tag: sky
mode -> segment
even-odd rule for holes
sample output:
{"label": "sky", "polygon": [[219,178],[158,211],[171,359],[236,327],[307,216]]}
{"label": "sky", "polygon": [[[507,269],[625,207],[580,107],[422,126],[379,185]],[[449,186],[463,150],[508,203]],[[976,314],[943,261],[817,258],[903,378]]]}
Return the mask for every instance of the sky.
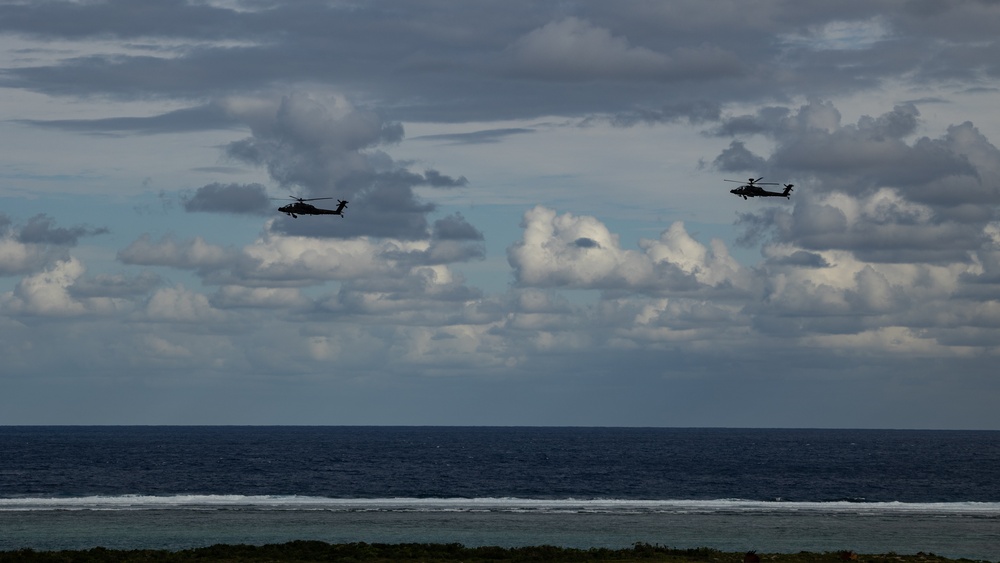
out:
{"label": "sky", "polygon": [[[3,0],[0,14],[0,424],[508,425],[1000,429],[1000,23],[998,0],[741,0],[503,1]],[[345,216],[287,216],[276,211],[293,197],[349,200]],[[728,191],[749,177],[795,186],[791,198],[739,198]]]}

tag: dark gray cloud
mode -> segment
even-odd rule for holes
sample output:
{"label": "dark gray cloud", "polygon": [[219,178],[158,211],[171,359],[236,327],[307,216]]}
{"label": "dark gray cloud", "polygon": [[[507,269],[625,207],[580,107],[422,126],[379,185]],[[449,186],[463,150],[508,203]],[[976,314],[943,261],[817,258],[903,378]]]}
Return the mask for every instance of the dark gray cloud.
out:
{"label": "dark gray cloud", "polygon": [[721,105],[718,101],[702,100],[667,104],[657,109],[637,109],[613,116],[611,121],[614,125],[628,127],[639,123],[650,124],[674,123],[683,120],[690,124],[698,124],[720,120],[722,110]]}
{"label": "dark gray cloud", "polygon": [[107,2],[82,4],[71,2],[47,2],[36,4],[4,4],[0,9],[0,31],[23,33],[49,38],[80,38],[106,36],[128,39],[153,36],[174,36],[194,38],[228,37],[233,29],[233,23],[239,20],[235,11],[188,3],[181,0],[144,0],[134,1],[112,0]]}
{"label": "dark gray cloud", "polygon": [[471,224],[459,213],[455,213],[434,222],[432,236],[436,240],[474,240],[479,241],[484,240],[484,234]]}
{"label": "dark gray cloud", "polygon": [[144,272],[134,277],[103,274],[92,277],[77,278],[67,289],[71,296],[78,299],[101,297],[119,298],[145,295],[162,282],[161,277],[149,272]]}
{"label": "dark gray cloud", "polygon": [[432,228],[430,244],[425,250],[415,250],[386,253],[386,257],[398,261],[402,264],[410,266],[429,265],[442,265],[484,259],[486,252],[483,243],[484,235],[464,218],[459,212],[435,221]]}
{"label": "dark gray cloud", "polygon": [[270,214],[277,206],[269,198],[263,185],[257,184],[225,184],[213,183],[197,189],[192,196],[182,197],[184,209],[189,212],[210,212],[255,215],[263,216]]}
{"label": "dark gray cloud", "polygon": [[760,171],[765,169],[767,165],[767,161],[762,157],[755,155],[740,141],[732,141],[727,149],[723,150],[713,161],[713,166],[719,170],[729,172]]}
{"label": "dark gray cloud", "polygon": [[32,244],[47,244],[65,246],[75,246],[81,237],[106,234],[110,231],[105,227],[95,228],[79,226],[66,228],[62,227],[56,227],[54,219],[44,214],[39,214],[30,218],[26,224],[22,227],[17,235],[17,240],[23,243]]}
{"label": "dark gray cloud", "polygon": [[463,133],[427,135],[411,137],[411,140],[443,141],[454,144],[472,144],[495,143],[499,142],[505,138],[514,135],[518,135],[534,133],[537,130],[528,128],[499,128]]}
{"label": "dark gray cloud", "polygon": [[505,49],[503,70],[513,76],[544,81],[571,82],[602,80],[671,81],[690,80],[707,80],[742,77],[747,72],[735,54],[717,45],[706,42],[677,48],[664,52],[630,44],[627,38],[615,35],[608,30],[581,18],[571,16],[550,22],[517,38]]}
{"label": "dark gray cloud", "polygon": [[[972,160],[973,155],[997,152],[970,123],[951,127],[946,135],[937,139],[922,137],[911,142],[905,139],[916,131],[919,113],[913,104],[897,105],[892,111],[876,117],[862,116],[856,124],[840,125],[840,112],[830,103],[813,101],[794,112],[767,107],[755,116],[740,116],[727,119],[712,134],[753,133],[769,136],[777,143],[777,149],[766,159],[750,152],[742,141],[734,141],[713,162],[721,171],[758,170],[771,176],[776,174],[818,178],[843,191],[861,193],[885,186],[905,187],[915,200],[929,202],[948,199],[960,204],[983,184],[978,167]],[[957,190],[967,191],[966,195],[956,195]],[[981,192],[978,197],[991,197]]]}
{"label": "dark gray cloud", "polygon": [[916,131],[918,124],[919,110],[911,103],[895,106],[892,111],[875,118],[863,115],[858,122],[858,130],[873,138],[878,139],[890,138],[899,139],[912,134]]}
{"label": "dark gray cloud", "polygon": [[80,238],[105,234],[110,231],[106,228],[96,228],[85,226],[57,227],[54,219],[45,214],[34,215],[22,226],[0,212],[0,276],[8,276],[29,274],[43,270],[58,262],[70,259],[69,249],[77,245]]}
{"label": "dark gray cloud", "polygon": [[[737,222],[744,230],[739,240],[741,244],[750,245],[769,240],[794,245],[813,252],[835,250],[851,251],[859,260],[875,263],[921,263],[932,264],[965,263],[971,260],[971,253],[982,246],[984,222],[961,223],[942,219],[926,209],[926,215],[884,213],[869,201],[869,213],[849,219],[842,209],[834,205],[816,203],[816,197],[806,196],[790,211],[773,208],[754,213],[742,214]],[[793,256],[771,262],[786,265],[790,259],[804,259],[808,255],[801,255],[797,258]]]}
{"label": "dark gray cloud", "polygon": [[468,241],[446,240],[432,240],[427,249],[406,251],[386,252],[382,257],[396,261],[399,266],[411,267],[441,265],[445,265],[485,259],[485,247],[481,242]]}
{"label": "dark gray cloud", "polygon": [[721,124],[711,130],[712,134],[724,137],[760,134],[764,135],[777,133],[785,122],[790,113],[790,109],[786,107],[778,107],[770,106],[759,109],[755,115],[730,116],[722,120]]}
{"label": "dark gray cloud", "polygon": [[791,216],[786,210],[775,207],[768,207],[764,209],[752,212],[744,212],[738,213],[735,225],[742,228],[742,232],[735,241],[738,245],[746,247],[753,247],[765,241],[767,237],[776,231],[786,228],[791,221]]}
{"label": "dark gray cloud", "polygon": [[226,113],[217,103],[200,106],[186,108],[148,117],[119,117],[96,119],[30,120],[16,120],[17,122],[32,126],[85,133],[102,134],[151,134],[187,132],[231,128],[235,128],[239,123]]}
{"label": "dark gray cloud", "polygon": [[456,179],[442,174],[436,170],[426,170],[424,174],[424,183],[429,186],[438,188],[461,187],[468,185],[468,180],[463,176]]}
{"label": "dark gray cloud", "polygon": [[[725,137],[731,136],[760,135],[768,136],[783,140],[787,138],[821,132],[825,132],[840,126],[841,113],[829,102],[814,101],[801,107],[794,114],[789,107],[773,106],[763,107],[753,115],[730,116],[723,119],[720,124],[709,131],[713,135]],[[862,116],[856,126],[848,126],[832,134],[852,135],[869,140],[882,141],[889,139],[900,139],[914,133],[918,125],[919,111],[914,103],[905,103],[894,107],[891,111],[877,117]]]}
{"label": "dark gray cloud", "polygon": [[[295,218],[281,216],[272,226],[275,232],[289,235],[344,238],[368,236],[413,240],[426,239],[431,234],[427,215],[437,209],[434,204],[420,201],[412,188],[426,184],[422,176],[406,172],[388,172],[386,173],[358,174],[347,178],[336,184],[341,190],[320,193],[338,193],[337,198],[349,201],[350,206],[341,219],[334,216],[315,216]],[[310,190],[310,195],[320,195]]]}
{"label": "dark gray cloud", "polygon": [[774,266],[788,266],[808,268],[825,268],[830,266],[829,262],[821,255],[816,253],[799,250],[788,255],[772,258],[767,261],[768,264]]}
{"label": "dark gray cloud", "polygon": [[426,216],[436,208],[433,204],[421,201],[413,189],[420,186],[448,189],[468,185],[465,176],[456,178],[433,169],[425,170],[423,174],[410,171],[377,147],[401,141],[404,133],[401,124],[386,120],[377,113],[349,107],[332,107],[308,96],[297,94],[284,97],[272,105],[242,113],[241,117],[251,128],[252,136],[229,144],[225,150],[229,157],[266,168],[270,176],[286,190],[308,198],[328,197],[350,202],[348,219],[327,216],[281,217],[271,226],[276,232],[293,235],[345,238],[360,236],[386,237],[410,240],[429,238],[431,229]]}
{"label": "dark gray cloud", "polygon": [[[772,156],[769,163],[772,167],[796,174],[813,174],[850,180],[856,191],[866,191],[883,185],[904,186],[918,186],[941,181],[954,176],[975,177],[976,171],[966,157],[948,147],[946,141],[923,138],[911,145],[899,140],[868,136],[855,130],[831,134],[817,132],[796,136],[787,140],[779,151]],[[850,190],[849,184],[844,182],[841,189]]]}
{"label": "dark gray cloud", "polygon": [[[751,154],[740,141],[735,141],[715,159],[715,166],[725,170],[754,170],[776,176],[805,178],[797,193],[798,204],[788,212],[772,209],[741,215],[737,223],[745,229],[739,240],[744,245],[761,241],[770,233],[776,241],[797,245],[807,251],[848,250],[860,260],[876,263],[966,263],[982,245],[984,227],[997,218],[996,207],[1000,202],[1000,152],[970,122],[952,126],[939,138],[921,137],[908,142],[917,130],[919,113],[913,104],[900,105],[879,117],[862,116],[856,124],[841,125],[839,111],[830,103],[813,101],[794,112],[769,109],[746,121],[764,125],[733,128],[728,121],[716,132],[741,130],[764,134],[776,141],[774,152],[766,158]],[[849,196],[849,200],[828,199],[833,193]]]}
{"label": "dark gray cloud", "polygon": [[[710,10],[682,4],[653,7],[641,2],[627,2],[612,11],[600,2],[580,1],[569,7],[518,1],[459,8],[431,2],[376,1],[363,6],[310,3],[271,2],[238,9],[181,2],[115,2],[94,3],[54,2],[0,5],[0,32],[51,40],[113,39],[131,47],[128,51],[47,57],[6,69],[0,84],[56,95],[166,96],[193,99],[266,90],[277,84],[319,83],[377,98],[394,119],[455,121],[508,119],[552,115],[614,115],[620,124],[688,119],[695,123],[713,119],[717,103],[847,93],[896,77],[916,83],[998,75],[1000,64],[993,33],[1000,21],[993,5],[960,1],[932,19],[922,10],[901,10],[897,2],[873,2],[828,10],[813,4],[778,9],[768,0],[747,3],[745,11],[755,16],[736,21],[728,10]],[[65,128],[149,132],[160,129],[232,125],[221,114],[203,114],[202,126],[195,119],[203,109],[194,108],[152,119],[67,120],[48,124]],[[704,107],[683,108],[686,100],[703,100]]]}

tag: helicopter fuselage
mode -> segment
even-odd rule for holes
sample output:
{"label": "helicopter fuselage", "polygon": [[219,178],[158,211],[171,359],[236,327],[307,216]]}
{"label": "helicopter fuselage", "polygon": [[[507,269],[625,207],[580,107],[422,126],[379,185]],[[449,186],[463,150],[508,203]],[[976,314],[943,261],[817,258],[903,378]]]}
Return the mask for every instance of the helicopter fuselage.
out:
{"label": "helicopter fuselage", "polygon": [[307,203],[297,201],[281,207],[278,210],[296,219],[298,215],[324,215],[326,214],[343,216],[343,212],[347,202],[341,202],[335,210],[319,208]]}
{"label": "helicopter fuselage", "polygon": [[[732,194],[743,197],[745,200],[751,197],[785,197],[790,200],[790,194],[794,186],[793,184],[785,184],[782,192],[769,191],[759,186],[764,185],[780,185],[777,183],[770,182],[760,183],[762,177],[757,179],[749,178],[747,182],[734,189],[729,190]],[[738,182],[740,181],[726,179],[725,182]]]}
{"label": "helicopter fuselage", "polygon": [[730,190],[730,193],[744,197],[744,199],[751,197],[785,197],[790,199],[789,190],[782,192],[772,192],[759,187],[746,185]]}

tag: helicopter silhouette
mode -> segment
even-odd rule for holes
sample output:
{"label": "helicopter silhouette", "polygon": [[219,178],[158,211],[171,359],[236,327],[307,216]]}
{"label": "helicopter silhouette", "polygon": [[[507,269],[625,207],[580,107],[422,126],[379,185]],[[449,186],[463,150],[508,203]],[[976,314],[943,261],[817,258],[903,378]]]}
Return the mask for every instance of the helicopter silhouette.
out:
{"label": "helicopter silhouette", "polygon": [[[730,190],[730,193],[741,196],[745,199],[752,197],[786,197],[788,200],[794,184],[784,184],[785,189],[781,192],[769,191],[761,187],[763,185],[780,185],[777,183],[758,183],[763,177],[755,179],[751,178],[745,183],[737,188]],[[742,183],[742,181],[732,180],[725,179],[728,182],[738,182]]]}
{"label": "helicopter silhouette", "polygon": [[342,200],[338,200],[338,207],[334,210],[318,208],[305,202],[309,201],[335,199],[330,197],[316,198],[310,198],[306,199],[292,196],[288,196],[296,201],[278,208],[278,211],[297,219],[298,215],[323,215],[327,214],[344,216],[343,211],[346,209],[348,201]]}

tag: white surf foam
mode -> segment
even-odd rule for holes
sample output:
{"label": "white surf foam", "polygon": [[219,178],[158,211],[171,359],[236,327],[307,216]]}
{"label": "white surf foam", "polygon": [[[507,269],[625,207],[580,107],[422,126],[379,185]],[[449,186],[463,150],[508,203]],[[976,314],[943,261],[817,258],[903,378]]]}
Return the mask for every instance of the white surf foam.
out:
{"label": "white surf foam", "polygon": [[199,510],[295,510],[471,512],[522,512],[663,513],[791,513],[795,512],[864,514],[911,513],[965,515],[1000,517],[1000,503],[976,502],[914,503],[892,502],[809,502],[759,501],[735,499],[699,500],[553,499],[495,498],[397,498],[347,499],[301,496],[180,495],[167,496],[125,495],[121,496],[92,496],[61,498],[0,498],[0,511],[89,510],[167,510],[176,509]]}

